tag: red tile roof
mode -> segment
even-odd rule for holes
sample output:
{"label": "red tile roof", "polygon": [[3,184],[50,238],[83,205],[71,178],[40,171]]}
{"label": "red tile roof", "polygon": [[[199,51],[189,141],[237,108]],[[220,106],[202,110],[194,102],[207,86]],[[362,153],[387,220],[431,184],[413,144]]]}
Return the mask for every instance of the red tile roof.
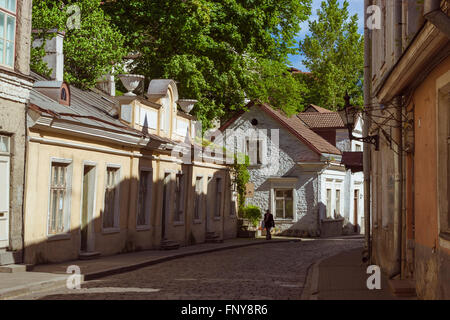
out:
{"label": "red tile roof", "polygon": [[[310,149],[320,155],[320,154],[325,153],[337,155],[341,155],[341,151],[310,129],[296,116],[288,117],[283,113],[277,110],[274,110],[270,105],[252,101],[245,107],[248,109],[256,105],[260,107],[264,111],[278,122],[285,128],[301,141],[307,145]],[[245,113],[244,111],[239,111],[219,129],[224,132],[229,126]]]}
{"label": "red tile roof", "polygon": [[346,128],[340,116],[337,112],[332,112],[328,111],[327,113],[313,112],[306,112],[300,113],[296,116],[302,121],[311,129],[340,128]]}
{"label": "red tile roof", "polygon": [[283,113],[277,110],[275,110],[267,104],[259,104],[260,108],[270,115],[292,133],[300,140],[310,147],[314,151],[319,154],[326,153],[330,154],[341,155],[341,151],[317,134],[307,127],[299,118],[295,116],[289,117]]}
{"label": "red tile roof", "polygon": [[324,113],[328,113],[332,112],[331,110],[311,104],[303,111],[306,112],[313,112]]}

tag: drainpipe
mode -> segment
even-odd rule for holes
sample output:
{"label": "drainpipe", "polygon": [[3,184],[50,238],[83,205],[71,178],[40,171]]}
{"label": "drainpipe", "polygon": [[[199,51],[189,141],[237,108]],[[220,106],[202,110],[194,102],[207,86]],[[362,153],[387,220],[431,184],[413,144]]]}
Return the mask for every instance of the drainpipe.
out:
{"label": "drainpipe", "polygon": [[450,18],[441,8],[441,0],[425,0],[424,5],[424,18],[434,25],[437,28],[449,38],[450,38]]}
{"label": "drainpipe", "polygon": [[[364,181],[364,211],[365,233],[365,247],[367,251],[367,257],[369,264],[372,264],[371,239],[370,235],[371,233],[370,212],[371,208],[370,203],[371,196],[370,183],[370,166],[371,148],[370,144],[364,143],[363,161]],[[364,58],[364,100],[366,109],[371,103],[371,72],[372,54],[371,35],[367,25],[365,23],[364,36],[365,41]],[[370,118],[366,111],[364,114],[363,119],[363,126],[362,133],[364,137],[369,135]],[[371,5],[372,0],[364,0],[364,6],[365,10]],[[369,18],[367,12],[365,11],[365,22]]]}

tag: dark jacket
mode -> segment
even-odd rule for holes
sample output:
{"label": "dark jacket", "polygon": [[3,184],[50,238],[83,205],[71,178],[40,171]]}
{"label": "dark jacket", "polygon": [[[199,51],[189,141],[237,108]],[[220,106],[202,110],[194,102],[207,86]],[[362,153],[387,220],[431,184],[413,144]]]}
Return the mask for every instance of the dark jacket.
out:
{"label": "dark jacket", "polygon": [[272,214],[270,213],[266,213],[264,216],[264,224],[265,228],[273,228],[275,225],[274,219]]}

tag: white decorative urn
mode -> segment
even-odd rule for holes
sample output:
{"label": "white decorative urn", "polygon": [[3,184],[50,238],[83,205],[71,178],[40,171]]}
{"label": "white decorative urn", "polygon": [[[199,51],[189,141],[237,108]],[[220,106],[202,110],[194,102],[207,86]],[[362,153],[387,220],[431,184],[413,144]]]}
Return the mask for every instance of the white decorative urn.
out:
{"label": "white decorative urn", "polygon": [[145,77],[141,75],[127,74],[120,74],[122,75],[118,75],[119,79],[120,79],[124,86],[124,87],[129,91],[123,95],[127,96],[136,96],[133,92],[139,85],[139,84]]}
{"label": "white decorative urn", "polygon": [[199,101],[192,99],[180,99],[179,98],[178,103],[184,112],[188,113],[193,110],[194,105]]}

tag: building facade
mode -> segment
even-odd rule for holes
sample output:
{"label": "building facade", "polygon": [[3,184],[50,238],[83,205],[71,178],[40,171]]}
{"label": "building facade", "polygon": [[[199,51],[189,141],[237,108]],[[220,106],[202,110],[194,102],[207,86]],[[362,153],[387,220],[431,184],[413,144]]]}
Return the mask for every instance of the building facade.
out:
{"label": "building facade", "polygon": [[0,265],[5,264],[18,263],[22,262],[23,246],[23,214],[25,170],[26,136],[26,111],[32,85],[32,80],[30,76],[30,48],[31,26],[31,14],[32,0],[6,0],[0,2]]}
{"label": "building facade", "polygon": [[[380,265],[390,278],[410,283],[420,299],[445,299],[450,297],[450,221],[448,193],[448,158],[450,75],[450,22],[448,1],[396,1],[365,1],[368,22],[378,18],[379,24],[367,24],[365,32],[366,46],[365,95],[367,125],[363,134],[378,135],[380,140],[379,151],[373,147],[367,147],[365,168],[368,186],[372,190],[371,197],[366,197],[366,207],[370,208],[371,230],[370,246],[372,263]],[[369,17],[370,12],[376,15]]]}
{"label": "building facade", "polygon": [[[47,56],[47,61],[55,68],[54,77],[48,79],[32,74],[35,81],[31,94],[30,106],[27,114],[28,128],[26,201],[24,235],[26,264],[37,264],[150,249],[173,249],[183,246],[210,241],[221,241],[237,236],[237,218],[231,202],[231,180],[229,168],[214,159],[189,161],[173,151],[178,145],[190,152],[195,140],[194,117],[178,108],[177,84],[172,80],[151,80],[146,96],[137,96],[131,93],[117,97],[97,89],[81,90],[55,78],[60,72],[57,61],[61,53]],[[58,34],[50,41],[62,41],[64,34]],[[126,74],[123,78],[137,80],[142,78]]]}
{"label": "building facade", "polygon": [[[274,215],[277,234],[311,237],[340,235],[344,232],[351,233],[360,232],[362,212],[356,211],[356,218],[350,213],[354,199],[349,194],[363,182],[354,179],[354,176],[341,165],[342,151],[350,151],[351,145],[347,131],[337,113],[313,106],[307,109],[303,113],[289,117],[265,104],[253,102],[248,105],[248,111],[240,113],[222,126],[221,131],[225,134],[226,146],[236,146],[237,150],[250,156],[250,188],[255,191],[246,199],[247,205],[256,205],[264,212],[269,209]],[[362,207],[362,198],[358,197],[356,204],[357,208]]]}

